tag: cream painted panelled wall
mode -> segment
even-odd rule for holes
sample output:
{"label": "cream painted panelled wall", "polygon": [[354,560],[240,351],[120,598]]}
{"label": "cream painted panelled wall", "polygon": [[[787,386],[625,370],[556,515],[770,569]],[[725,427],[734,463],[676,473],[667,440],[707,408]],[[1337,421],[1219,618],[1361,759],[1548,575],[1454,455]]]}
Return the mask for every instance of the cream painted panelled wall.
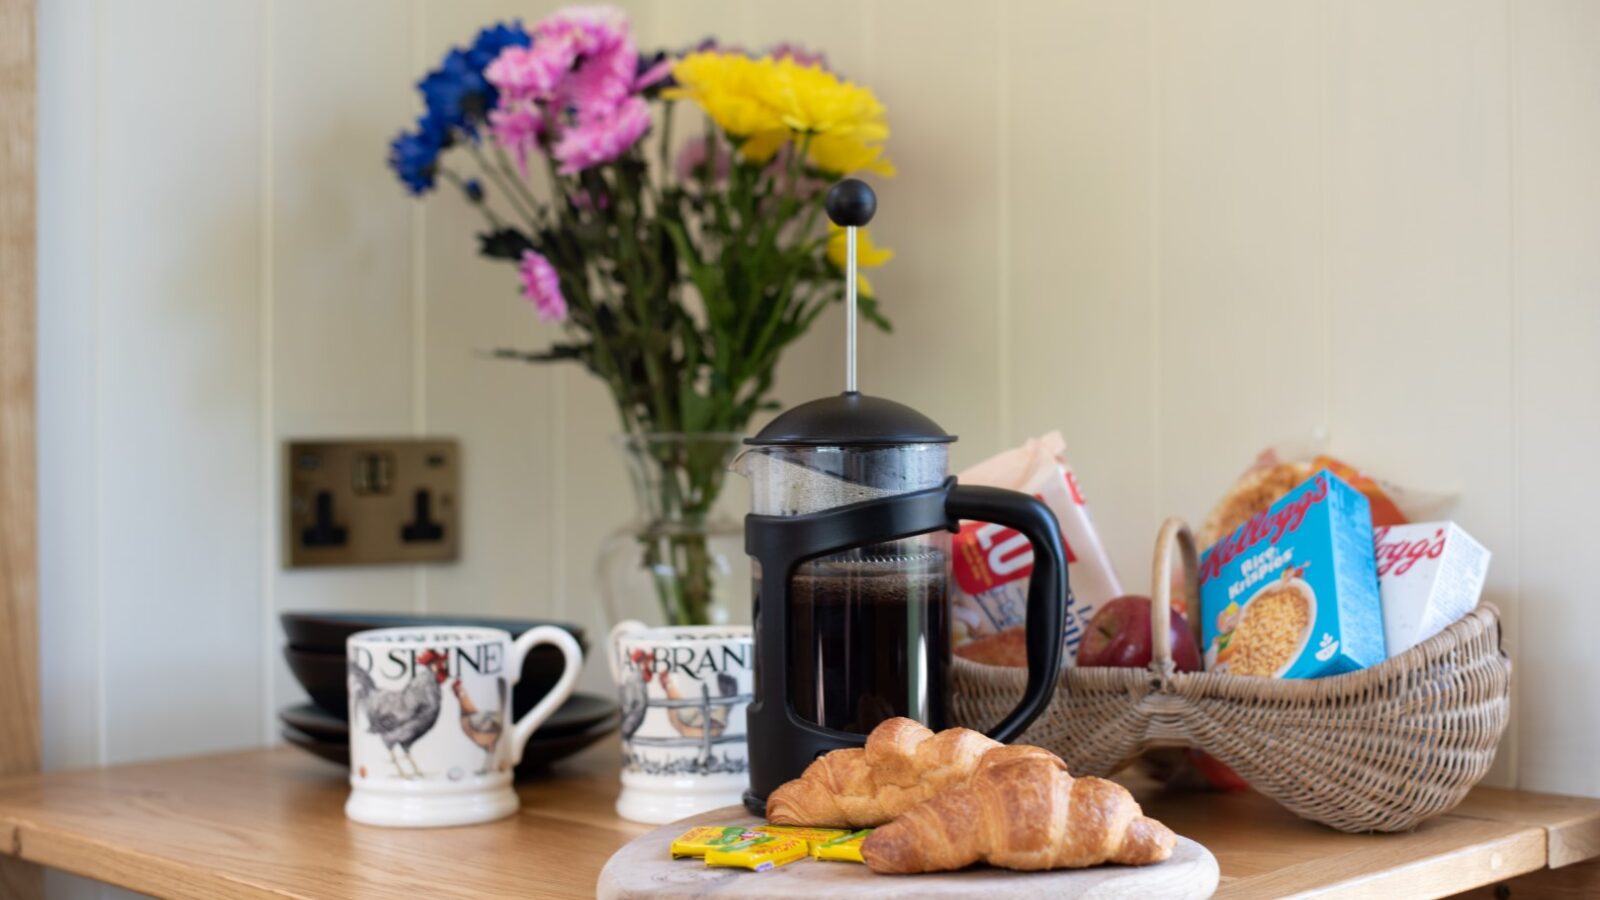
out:
{"label": "cream painted panelled wall", "polygon": [[[1592,461],[1600,426],[1600,5],[1582,0],[1298,0],[1023,2],[641,0],[628,4],[641,45],[683,45],[710,33],[751,47],[786,38],[825,50],[835,67],[876,89],[890,110],[898,178],[881,182],[877,237],[898,255],[875,280],[897,325],[894,336],[863,335],[862,385],[922,408],[959,435],[958,465],[1059,427],[1124,583],[1143,588],[1155,526],[1170,512],[1195,518],[1265,444],[1325,433],[1337,453],[1392,479],[1461,493],[1456,517],[1495,552],[1488,597],[1502,608],[1517,658],[1516,723],[1493,777],[1532,788],[1600,794],[1600,682],[1588,526],[1600,496]],[[415,609],[566,616],[600,628],[589,572],[598,542],[631,513],[601,388],[578,372],[485,362],[481,349],[550,339],[516,295],[513,273],[475,257],[469,211],[453,200],[411,203],[382,165],[386,141],[418,108],[411,84],[445,49],[496,17],[540,18],[550,2],[64,0],[41,4],[41,450],[46,742],[52,766],[111,763],[275,741],[274,709],[299,695],[280,661],[276,612],[296,608]],[[466,541],[459,565],[289,573],[278,566],[278,442],[289,436],[407,434],[455,435],[464,442]],[[838,389],[837,315],[785,361],[780,396],[791,403]]]}

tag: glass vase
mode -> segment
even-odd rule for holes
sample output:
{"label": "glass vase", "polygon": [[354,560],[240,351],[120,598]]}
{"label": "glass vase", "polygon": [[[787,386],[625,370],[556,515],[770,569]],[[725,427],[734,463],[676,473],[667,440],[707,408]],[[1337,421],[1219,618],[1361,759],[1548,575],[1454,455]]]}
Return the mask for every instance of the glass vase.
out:
{"label": "glass vase", "polygon": [[651,625],[705,625],[746,624],[750,621],[749,564],[743,545],[743,524],[717,508],[732,457],[740,448],[742,435],[731,433],[650,433],[620,435],[617,440],[626,462],[637,503],[637,516],[606,540],[597,559],[597,576],[610,625],[632,619]]}

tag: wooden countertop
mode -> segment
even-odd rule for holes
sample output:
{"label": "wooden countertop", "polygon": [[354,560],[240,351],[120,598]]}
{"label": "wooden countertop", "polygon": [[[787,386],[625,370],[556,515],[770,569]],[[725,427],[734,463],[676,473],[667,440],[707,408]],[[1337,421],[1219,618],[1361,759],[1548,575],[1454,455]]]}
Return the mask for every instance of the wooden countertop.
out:
{"label": "wooden countertop", "polygon": [[[520,786],[524,809],[513,819],[487,825],[443,830],[401,831],[355,825],[341,814],[347,790],[342,770],[288,748],[0,780],[0,852],[162,897],[195,898],[545,897],[592,897],[598,871],[613,851],[648,828],[615,818],[617,749],[608,742],[557,765],[549,777]],[[1147,812],[1211,849],[1221,865],[1223,898],[1443,896],[1546,867],[1600,856],[1600,801],[1479,788],[1460,809],[1404,835],[1345,835],[1298,819],[1260,796],[1171,793],[1133,782]]]}

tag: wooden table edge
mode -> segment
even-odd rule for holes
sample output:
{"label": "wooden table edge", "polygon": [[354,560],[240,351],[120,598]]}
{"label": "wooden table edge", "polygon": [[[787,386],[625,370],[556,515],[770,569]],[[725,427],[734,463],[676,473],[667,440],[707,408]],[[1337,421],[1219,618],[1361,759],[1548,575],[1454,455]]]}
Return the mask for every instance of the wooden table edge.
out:
{"label": "wooden table edge", "polygon": [[1461,817],[1535,825],[1544,828],[1547,836],[1547,863],[1549,868],[1555,869],[1592,860],[1600,856],[1600,805],[1591,798],[1527,791],[1514,791],[1498,788],[1488,788],[1483,791],[1492,797],[1513,796],[1530,804],[1545,803],[1562,808],[1555,811],[1537,813],[1519,805],[1501,806],[1467,803],[1447,814]]}
{"label": "wooden table edge", "polygon": [[[1325,900],[1363,900],[1404,896],[1444,898],[1548,868],[1547,835],[1540,825],[1527,825],[1520,830],[1508,833],[1494,840],[1491,845],[1465,848],[1349,879],[1315,892],[1302,895]],[[1441,868],[1449,870],[1455,876],[1448,884],[1434,887],[1434,872]],[[1472,873],[1463,878],[1463,870]]]}
{"label": "wooden table edge", "polygon": [[10,816],[2,816],[0,820],[0,835],[8,836],[0,850],[7,855],[44,867],[84,877],[113,886],[158,897],[169,897],[178,900],[282,900],[285,896],[281,891],[234,877],[214,869],[202,868],[172,857],[153,854]]}

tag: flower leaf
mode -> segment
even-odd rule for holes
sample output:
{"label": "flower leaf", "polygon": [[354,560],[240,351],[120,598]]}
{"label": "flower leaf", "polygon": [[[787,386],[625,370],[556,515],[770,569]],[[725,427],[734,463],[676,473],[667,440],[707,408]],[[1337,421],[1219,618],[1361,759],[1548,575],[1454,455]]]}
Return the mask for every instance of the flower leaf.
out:
{"label": "flower leaf", "polygon": [[507,227],[478,234],[480,244],[479,251],[484,257],[520,261],[524,251],[535,249],[535,245],[527,236],[517,229]]}

